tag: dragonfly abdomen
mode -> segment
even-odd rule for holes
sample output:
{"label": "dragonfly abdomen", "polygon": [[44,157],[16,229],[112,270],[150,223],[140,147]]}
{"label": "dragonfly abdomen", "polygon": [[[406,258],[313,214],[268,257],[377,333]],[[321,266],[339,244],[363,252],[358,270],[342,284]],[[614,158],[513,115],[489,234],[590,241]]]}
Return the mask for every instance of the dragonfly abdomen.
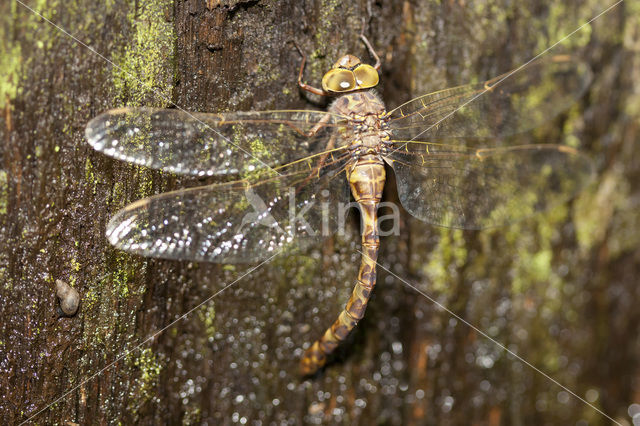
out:
{"label": "dragonfly abdomen", "polygon": [[304,375],[312,375],[325,364],[328,356],[333,352],[340,342],[344,340],[355,327],[359,320],[363,318],[367,305],[376,282],[376,263],[380,243],[377,225],[377,208],[382,196],[386,176],[383,162],[379,156],[372,154],[366,154],[358,159],[355,164],[347,172],[347,177],[354,197],[360,208],[362,220],[362,258],[357,281],[351,296],[344,309],[338,318],[319,340],[314,343],[305,353],[301,361],[301,370]]}

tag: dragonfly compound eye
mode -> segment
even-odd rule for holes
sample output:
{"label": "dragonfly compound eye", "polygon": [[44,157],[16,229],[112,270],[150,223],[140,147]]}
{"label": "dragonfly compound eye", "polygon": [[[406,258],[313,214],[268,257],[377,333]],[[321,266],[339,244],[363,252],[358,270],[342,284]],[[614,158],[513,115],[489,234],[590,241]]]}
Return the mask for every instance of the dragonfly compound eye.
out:
{"label": "dragonfly compound eye", "polygon": [[332,92],[343,92],[352,90],[356,88],[356,79],[352,71],[344,69],[332,69],[323,76],[322,82],[322,86],[325,91]]}
{"label": "dragonfly compound eye", "polygon": [[355,76],[356,80],[356,84],[361,88],[368,88],[376,86],[379,82],[379,78],[378,73],[375,68],[367,64],[363,64],[356,67],[353,72]]}

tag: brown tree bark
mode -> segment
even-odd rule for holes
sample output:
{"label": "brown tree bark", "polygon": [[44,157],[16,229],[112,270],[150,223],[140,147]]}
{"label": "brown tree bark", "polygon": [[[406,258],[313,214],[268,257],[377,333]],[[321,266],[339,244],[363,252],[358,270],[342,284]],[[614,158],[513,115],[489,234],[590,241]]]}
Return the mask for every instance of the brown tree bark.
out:
{"label": "brown tree bark", "polygon": [[[304,79],[317,86],[328,67],[345,52],[371,59],[358,37],[364,18],[369,38],[383,60],[380,92],[390,108],[424,93],[496,75],[518,66],[600,13],[606,5],[589,1],[517,2],[413,1],[393,2],[156,0],[92,2],[25,1],[0,4],[0,138],[0,414],[6,423],[155,424],[302,423],[387,424],[610,424],[593,406],[621,422],[639,396],[640,216],[636,201],[640,195],[639,104],[639,1],[626,1],[567,39],[560,48],[586,59],[596,75],[588,94],[564,114],[514,144],[536,140],[574,143],[596,161],[597,177],[575,200],[509,227],[479,232],[438,229],[402,213],[401,235],[383,238],[379,262],[394,274],[380,270],[376,291],[364,320],[325,371],[313,380],[301,380],[296,366],[304,344],[316,340],[345,304],[357,276],[358,220],[352,221],[346,233],[309,250],[288,253],[265,265],[224,265],[144,259],[111,248],[103,235],[107,221],[121,207],[144,196],[203,183],[125,164],[94,152],[84,140],[84,125],[101,111],[124,105],[179,106],[191,111],[216,111],[321,108],[317,98],[299,93],[296,82],[300,56],[289,40],[296,40],[310,57]],[[397,279],[398,275],[592,404],[587,405]],[[80,293],[80,309],[74,316],[58,316],[55,280],[67,282]],[[386,199],[398,201],[392,175],[386,186]]]}

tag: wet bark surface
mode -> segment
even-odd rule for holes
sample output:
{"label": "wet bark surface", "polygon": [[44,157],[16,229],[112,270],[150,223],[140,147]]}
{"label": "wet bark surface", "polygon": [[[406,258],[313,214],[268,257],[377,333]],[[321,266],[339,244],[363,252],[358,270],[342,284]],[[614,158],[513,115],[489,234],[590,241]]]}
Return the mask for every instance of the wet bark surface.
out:
{"label": "wet bark surface", "polygon": [[[626,1],[562,43],[559,52],[576,54],[591,65],[595,78],[587,94],[565,113],[512,143],[565,142],[576,145],[594,160],[596,177],[576,199],[511,226],[479,232],[439,229],[401,213],[400,235],[382,238],[378,285],[365,317],[329,366],[319,376],[303,381],[296,366],[303,348],[319,336],[344,306],[356,278],[359,255],[358,219],[352,220],[344,233],[311,248],[287,253],[264,265],[223,265],[145,259],[112,249],[103,235],[107,221],[120,207],[146,196],[209,181],[179,177],[118,162],[93,151],[83,137],[86,123],[102,111],[124,105],[178,106],[193,112],[323,107],[321,100],[299,92],[296,82],[300,56],[289,40],[295,40],[309,56],[304,80],[318,86],[324,72],[345,52],[370,60],[358,37],[364,17],[368,36],[383,60],[379,91],[390,108],[421,94],[496,75],[520,65],[605,9],[601,2],[483,2],[481,6],[459,1],[354,2],[312,1],[65,1],[26,1],[42,18],[15,1],[0,4],[0,107],[0,394],[0,414],[6,423],[79,424],[252,424],[311,423],[366,424],[611,424],[595,407],[621,423],[640,408],[639,338],[640,262],[640,151],[638,143],[640,100],[639,1]],[[55,288],[58,279],[80,292],[78,313],[61,316]],[[526,360],[529,366],[435,304],[435,300]],[[394,177],[389,171],[385,199],[397,202]],[[532,365],[563,385],[565,390],[533,369]],[[50,25],[44,17],[70,33],[76,40]]]}

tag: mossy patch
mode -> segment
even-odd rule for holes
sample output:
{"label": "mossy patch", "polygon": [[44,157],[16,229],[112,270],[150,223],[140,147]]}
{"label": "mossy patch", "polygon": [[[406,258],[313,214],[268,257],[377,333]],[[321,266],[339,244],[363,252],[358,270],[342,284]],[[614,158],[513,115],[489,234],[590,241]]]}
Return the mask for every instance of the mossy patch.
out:
{"label": "mossy patch", "polygon": [[135,380],[134,388],[130,393],[133,397],[129,406],[129,410],[134,414],[137,414],[140,408],[143,407],[145,402],[151,401],[157,398],[157,393],[155,389],[157,385],[160,374],[162,370],[162,364],[154,353],[149,347],[141,350],[135,350],[129,353],[126,358],[127,363],[139,370],[139,375]]}
{"label": "mossy patch", "polygon": [[424,273],[428,277],[433,289],[439,292],[446,293],[447,289],[451,288],[452,276],[458,273],[456,271],[466,263],[468,254],[462,230],[458,229],[438,228],[440,236],[438,243],[431,253],[428,263],[424,268]]}
{"label": "mossy patch", "polygon": [[[14,24],[10,20],[9,25],[0,25],[0,70],[3,70],[0,74],[0,108],[5,108],[7,101],[14,99],[18,94],[18,90],[19,71],[22,59],[21,46],[12,40],[10,33]],[[11,2],[11,10],[9,16],[15,16],[17,6],[17,2]],[[9,17],[5,16],[4,20],[9,20]]]}
{"label": "mossy patch", "polygon": [[167,21],[166,12],[170,9],[172,2],[168,0],[153,0],[140,3],[138,10],[133,8],[128,12],[128,17],[132,23],[133,32],[130,43],[122,52],[115,54],[113,60],[116,65],[113,69],[112,76],[116,98],[129,105],[153,104],[159,106],[165,106],[170,102],[174,76],[173,63],[175,40],[175,35],[172,23]]}
{"label": "mossy patch", "polygon": [[[578,48],[586,46],[590,39],[593,29],[591,25],[585,23],[594,16],[592,16],[594,10],[598,10],[598,7],[591,8],[587,7],[578,8],[575,14],[571,11],[572,7],[563,2],[550,3],[548,19],[539,23],[543,26],[541,34],[547,33],[548,37],[539,37],[537,51],[542,52],[552,44],[563,40],[561,44],[563,48],[573,51]],[[584,25],[577,32],[576,30],[582,25]]]}
{"label": "mossy patch", "polygon": [[575,204],[574,222],[576,229],[576,234],[580,249],[584,252],[588,252],[591,248],[605,240],[608,227],[603,225],[609,223],[614,212],[614,206],[627,198],[628,186],[623,184],[622,177],[619,172],[614,171],[606,173],[600,180],[597,191],[586,191],[579,196]]}
{"label": "mossy patch", "polygon": [[215,325],[215,304],[211,301],[201,308],[197,310],[197,314],[199,319],[203,324],[205,330],[205,334],[209,341],[213,341],[215,334],[216,330]]}
{"label": "mossy patch", "polygon": [[0,215],[3,215],[7,213],[8,191],[8,176],[6,171],[0,169]]}

